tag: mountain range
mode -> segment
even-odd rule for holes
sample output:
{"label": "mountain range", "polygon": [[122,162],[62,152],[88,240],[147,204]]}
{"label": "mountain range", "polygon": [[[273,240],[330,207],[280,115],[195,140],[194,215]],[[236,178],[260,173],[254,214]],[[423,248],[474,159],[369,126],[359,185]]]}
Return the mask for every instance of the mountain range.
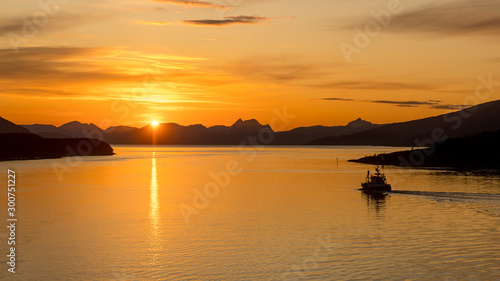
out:
{"label": "mountain range", "polygon": [[51,125],[36,124],[32,125],[23,125],[22,127],[39,136],[55,138],[74,138],[102,136],[103,140],[111,144],[152,144],[154,136],[156,144],[187,145],[238,145],[250,138],[258,138],[260,132],[272,133],[273,137],[271,144],[276,145],[301,145],[319,138],[330,136],[337,136],[354,133],[380,126],[360,119],[351,122],[345,126],[324,126],[302,127],[282,132],[276,132],[268,125],[263,125],[254,119],[246,120],[238,119],[232,126],[219,126],[206,127],[200,124],[185,126],[174,123],[163,123],[154,128],[150,125],[139,128],[127,126],[116,126],[103,130],[95,125],[73,121],[58,127]]}
{"label": "mountain range", "polygon": [[272,135],[271,145],[369,145],[400,146],[428,146],[437,133],[448,138],[462,137],[486,131],[500,130],[500,100],[481,104],[458,111],[441,115],[406,122],[378,125],[359,119],[353,121],[344,126],[321,126],[301,127],[286,131],[274,132],[270,125],[263,125],[254,119],[244,121],[240,119],[230,126],[217,126],[207,127],[200,124],[185,126],[174,123],[162,123],[155,127],[149,125],[139,128],[127,126],[117,126],[108,128],[104,130],[95,125],[73,121],[58,127],[51,125],[36,124],[19,126],[0,117],[0,133],[25,133],[30,132],[43,137],[56,138],[99,138],[111,144],[152,144],[153,140],[158,144],[185,145],[238,145],[263,135]]}

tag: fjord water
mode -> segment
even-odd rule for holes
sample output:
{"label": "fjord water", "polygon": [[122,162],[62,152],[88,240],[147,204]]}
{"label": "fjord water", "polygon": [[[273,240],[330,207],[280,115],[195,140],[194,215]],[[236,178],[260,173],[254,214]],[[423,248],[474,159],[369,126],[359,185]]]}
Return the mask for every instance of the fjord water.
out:
{"label": "fjord water", "polygon": [[[492,280],[500,277],[500,178],[496,176],[463,174],[450,171],[385,167],[384,171],[395,191],[386,196],[367,196],[358,190],[369,168],[373,172],[374,166],[347,162],[346,160],[376,153],[395,151],[399,148],[373,147],[270,147],[257,150],[234,147],[116,146],[116,156],[71,158],[73,167],[63,173],[61,182],[52,168],[55,163],[65,163],[65,159],[3,162],[1,166],[17,171],[17,274],[8,273],[6,262],[7,246],[5,225],[1,231],[1,277],[10,280],[320,280]],[[1,206],[7,206],[6,190],[0,193]],[[6,210],[2,210],[2,222],[6,222]],[[233,173],[225,177],[228,164]],[[227,184],[218,191],[214,184]]]}

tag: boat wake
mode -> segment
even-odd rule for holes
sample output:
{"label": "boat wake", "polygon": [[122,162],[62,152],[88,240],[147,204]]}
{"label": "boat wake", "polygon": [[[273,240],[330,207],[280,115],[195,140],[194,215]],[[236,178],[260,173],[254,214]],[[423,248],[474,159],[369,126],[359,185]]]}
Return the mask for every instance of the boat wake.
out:
{"label": "boat wake", "polygon": [[482,193],[474,193],[452,192],[445,192],[423,191],[412,191],[398,190],[394,190],[388,193],[395,194],[415,195],[418,196],[426,196],[436,198],[448,199],[453,200],[453,199],[460,200],[487,200],[500,201],[500,194]]}
{"label": "boat wake", "polygon": [[421,191],[394,190],[386,193],[393,195],[402,195],[419,196],[439,202],[462,203],[468,204],[470,206],[474,206],[478,207],[477,211],[481,213],[486,213],[491,215],[500,216],[500,194],[482,193],[447,192]]}

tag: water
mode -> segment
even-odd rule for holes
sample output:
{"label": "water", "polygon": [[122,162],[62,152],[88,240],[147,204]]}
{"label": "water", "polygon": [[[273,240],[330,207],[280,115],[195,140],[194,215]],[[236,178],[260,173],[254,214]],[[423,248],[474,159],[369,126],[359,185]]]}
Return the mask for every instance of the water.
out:
{"label": "water", "polygon": [[[116,146],[116,156],[82,158],[80,163],[73,158],[71,171],[65,170],[61,183],[51,166],[56,162],[64,163],[65,159],[3,162],[1,167],[15,169],[17,176],[17,263],[15,275],[7,272],[6,258],[7,250],[5,226],[0,233],[1,267],[0,278],[7,280],[338,280],[492,280],[500,278],[500,177],[459,174],[447,171],[385,167],[384,171],[395,191],[384,197],[363,195],[358,189],[366,174],[373,166],[347,162],[347,160],[375,153],[394,151],[398,148],[370,147],[272,147],[259,150],[230,147],[140,147]],[[0,202],[7,202],[6,192],[0,192]],[[6,224],[6,212],[2,211],[2,224]]]}

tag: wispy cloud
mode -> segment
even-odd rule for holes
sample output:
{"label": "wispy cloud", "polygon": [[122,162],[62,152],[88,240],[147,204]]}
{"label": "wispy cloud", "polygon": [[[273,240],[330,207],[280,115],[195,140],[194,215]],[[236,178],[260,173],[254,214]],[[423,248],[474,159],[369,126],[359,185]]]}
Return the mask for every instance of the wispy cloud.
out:
{"label": "wispy cloud", "polygon": [[162,2],[181,5],[199,7],[211,8],[222,9],[232,9],[232,7],[218,4],[207,1],[193,0],[154,0],[157,2]]}
{"label": "wispy cloud", "polygon": [[[119,96],[130,91],[136,87],[142,87],[144,79],[155,82],[148,84],[148,93],[152,94],[189,91],[194,92],[193,88],[203,87],[195,84],[197,80],[192,77],[194,72],[198,73],[203,71],[196,71],[196,64],[200,62],[200,58],[192,58],[138,53],[119,48],[34,47],[20,48],[16,55],[12,55],[10,49],[0,49],[0,80],[3,95],[19,95],[35,97],[101,99]],[[213,79],[218,79],[208,73],[200,73],[199,76],[209,77]]]}
{"label": "wispy cloud", "polygon": [[189,25],[204,26],[224,26],[238,24],[257,24],[270,19],[266,17],[248,16],[230,16],[223,19],[217,20],[210,19],[196,20],[185,20],[181,22]]}
{"label": "wispy cloud", "polygon": [[7,80],[31,81],[36,80],[40,81],[63,80],[69,79],[73,81],[84,81],[90,79],[105,80],[122,79],[130,75],[124,73],[119,75],[117,71],[101,72],[96,70],[99,66],[97,61],[91,59],[109,55],[113,53],[110,49],[102,48],[51,47],[27,47],[25,48],[20,48],[18,54],[13,57],[9,49],[0,49],[0,60],[3,62],[0,65],[0,81]]}
{"label": "wispy cloud", "polygon": [[423,106],[434,109],[438,109],[457,110],[464,108],[466,106],[462,105],[442,104],[442,101],[438,100],[417,101],[411,100],[407,101],[387,100],[369,100],[351,99],[332,97],[326,97],[319,100],[330,101],[356,102],[364,102],[380,104],[384,104],[393,105],[399,107],[423,107]]}
{"label": "wispy cloud", "polygon": [[500,63],[500,57],[495,57],[497,58],[492,58],[488,60],[487,61],[487,62],[494,63]]}
{"label": "wispy cloud", "polygon": [[444,104],[442,105],[438,105],[432,106],[433,109],[437,109],[452,110],[460,110],[468,107],[472,105],[460,105],[448,104]]}
{"label": "wispy cloud", "polygon": [[399,90],[404,90],[435,91],[441,87],[444,82],[438,81],[423,80],[409,81],[370,80],[363,80],[341,81],[338,75],[341,65],[334,63],[326,63],[323,61],[313,61],[301,56],[279,55],[277,56],[251,56],[236,60],[222,66],[216,64],[213,68],[223,68],[228,72],[248,80],[263,82],[268,82],[281,85],[290,85],[312,89],[331,90],[361,90],[365,91],[382,90],[392,91]]}
{"label": "wispy cloud", "polygon": [[333,101],[354,101],[353,99],[337,98],[323,98],[320,100]]}
{"label": "wispy cloud", "polygon": [[316,84],[311,86],[322,88],[345,89],[370,90],[390,90],[409,89],[426,90],[430,90],[435,89],[436,86],[434,85],[423,83],[408,83],[398,82],[376,81],[343,81],[339,82],[332,82]]}
{"label": "wispy cloud", "polygon": [[247,80],[271,83],[277,83],[283,86],[283,83],[292,84],[299,86],[317,81],[332,80],[332,73],[335,73],[335,68],[336,64],[332,63],[326,63],[323,61],[312,61],[305,57],[283,54],[284,55],[266,56],[250,56],[231,61],[226,63],[222,66],[215,66],[213,67],[223,68],[228,72]]}
{"label": "wispy cloud", "polygon": [[[51,30],[55,30],[60,31],[64,29],[71,28],[83,23],[95,21],[104,19],[106,17],[100,16],[91,16],[79,14],[67,14],[57,16],[49,19],[51,20],[45,25],[36,29],[40,32]],[[32,18],[30,17],[17,17],[15,18],[6,18],[0,19],[0,37],[7,36],[11,33],[17,34],[19,36],[23,36],[23,29],[26,29],[27,23],[26,18]]]}
{"label": "wispy cloud", "polygon": [[144,25],[159,26],[174,25],[176,24],[172,22],[156,21],[150,21],[138,20],[134,20],[133,22],[132,20],[132,25]]}
{"label": "wispy cloud", "polygon": [[369,101],[373,103],[386,104],[390,104],[395,105],[401,107],[412,107],[425,105],[434,106],[438,104],[438,102],[432,101],[400,101],[382,100],[372,100],[374,101]]}
{"label": "wispy cloud", "polygon": [[5,19],[0,21],[0,36],[6,36],[8,33],[13,32],[21,32],[24,25],[24,22],[20,18],[18,19]]}
{"label": "wispy cloud", "polygon": [[412,11],[405,12],[394,16],[391,23],[388,27],[388,31],[401,32],[418,32],[434,34],[454,35],[469,34],[494,35],[500,34],[500,1],[482,0],[461,0],[459,1],[449,1],[445,3],[437,2]]}
{"label": "wispy cloud", "polygon": [[170,13],[171,11],[169,9],[161,7],[157,7],[153,9],[148,9],[140,8],[128,7],[130,8],[125,8],[128,10],[138,12],[152,13],[155,12],[166,13]]}
{"label": "wispy cloud", "polygon": [[[222,103],[247,98],[244,94],[234,97],[234,86],[241,82],[238,78],[227,72],[207,66],[204,58],[138,52],[114,47],[91,48],[63,47],[21,47],[16,55],[12,55],[9,49],[0,49],[0,101],[5,97],[21,96],[25,98],[34,98],[57,101],[61,100],[106,101],[111,99],[124,98],[133,100],[139,104],[153,104],[178,102],[189,103]],[[218,96],[206,94],[215,92],[220,93]],[[135,92],[141,92],[140,96]]]}

